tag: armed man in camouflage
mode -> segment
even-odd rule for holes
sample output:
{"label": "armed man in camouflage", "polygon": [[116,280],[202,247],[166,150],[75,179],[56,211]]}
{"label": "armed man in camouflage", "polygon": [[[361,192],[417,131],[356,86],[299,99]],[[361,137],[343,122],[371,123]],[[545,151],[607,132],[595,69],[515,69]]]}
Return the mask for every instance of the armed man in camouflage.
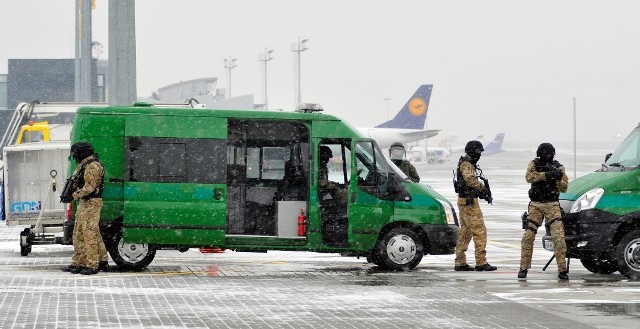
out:
{"label": "armed man in camouflage", "polygon": [[[478,180],[480,168],[476,165],[484,149],[482,143],[473,139],[467,143],[465,147],[465,151],[466,155],[460,158],[456,172],[456,182],[454,186],[459,197],[457,203],[460,216],[460,228],[457,242],[455,250],[455,271],[494,271],[498,268],[487,263],[486,254],[487,233],[483,218],[482,212],[479,206],[478,198],[486,194],[487,190],[482,182]],[[475,268],[468,266],[465,253],[472,238],[474,242],[475,252]]]}
{"label": "armed man in camouflage", "polygon": [[528,270],[531,266],[534,239],[538,229],[542,223],[543,217],[549,227],[554,245],[554,255],[557,261],[558,273],[558,278],[562,280],[568,280],[568,275],[566,263],[566,248],[561,209],[558,201],[560,192],[568,191],[568,178],[563,167],[559,162],[554,160],[555,149],[551,143],[541,143],[538,148],[535,159],[529,162],[525,177],[527,182],[531,184],[529,192],[530,202],[528,208],[527,225],[521,243],[521,260],[518,278],[526,278]]}
{"label": "armed man in camouflage", "polygon": [[78,163],[72,177],[78,177],[78,187],[73,193],[73,199],[77,201],[77,206],[73,238],[74,253],[72,257],[71,265],[62,268],[63,271],[87,275],[96,274],[100,269],[105,270],[108,266],[106,249],[100,233],[99,224],[100,213],[102,206],[102,195],[104,175],[104,168],[94,153],[92,145],[86,142],[78,142],[71,146],[70,153],[74,160]]}
{"label": "armed man in camouflage", "polygon": [[406,175],[414,182],[419,183],[420,179],[415,167],[407,160],[405,159],[406,153],[405,148],[402,143],[396,142],[391,145],[389,149],[389,155],[393,163]]}

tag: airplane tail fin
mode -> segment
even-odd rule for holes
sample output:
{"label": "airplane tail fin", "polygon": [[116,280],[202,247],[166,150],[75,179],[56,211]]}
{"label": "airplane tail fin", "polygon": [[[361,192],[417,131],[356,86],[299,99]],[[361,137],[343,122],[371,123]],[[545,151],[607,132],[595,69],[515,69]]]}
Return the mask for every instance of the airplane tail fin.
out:
{"label": "airplane tail fin", "polygon": [[389,128],[412,129],[424,129],[425,125],[426,117],[432,91],[433,85],[429,84],[430,85],[421,85],[414,94],[397,114],[394,118],[375,127],[377,128]]}
{"label": "airplane tail fin", "polygon": [[502,152],[502,146],[505,134],[506,133],[501,133],[497,134],[493,141],[489,143],[486,147],[484,147],[485,151],[482,153],[487,154],[492,154]]}

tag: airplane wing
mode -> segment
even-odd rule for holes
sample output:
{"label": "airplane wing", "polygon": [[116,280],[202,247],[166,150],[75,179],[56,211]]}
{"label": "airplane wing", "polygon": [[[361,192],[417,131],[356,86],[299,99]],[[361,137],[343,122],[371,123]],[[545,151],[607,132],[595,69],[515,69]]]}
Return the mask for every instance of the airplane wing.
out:
{"label": "airplane wing", "polygon": [[415,131],[403,133],[399,133],[404,137],[411,138],[416,138],[413,140],[426,139],[435,136],[439,133],[440,130],[424,130],[420,131]]}

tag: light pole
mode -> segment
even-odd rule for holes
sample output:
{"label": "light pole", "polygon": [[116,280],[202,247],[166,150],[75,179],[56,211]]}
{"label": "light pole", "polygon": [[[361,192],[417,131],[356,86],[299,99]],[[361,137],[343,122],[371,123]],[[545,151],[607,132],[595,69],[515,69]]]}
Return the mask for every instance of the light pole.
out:
{"label": "light pole", "polygon": [[224,59],[224,66],[228,71],[228,98],[231,98],[231,70],[237,66],[236,63],[237,59],[231,59],[231,57],[227,58],[229,59]]}
{"label": "light pole", "polygon": [[94,56],[98,61],[100,57],[101,56],[99,55],[103,53],[103,47],[104,47],[101,43],[97,41],[92,41],[94,42],[91,42],[92,52],[96,55]]}
{"label": "light pole", "polygon": [[302,102],[301,97],[301,67],[300,63],[301,53],[302,52],[308,49],[305,44],[309,40],[307,39],[300,40],[300,38],[298,35],[298,41],[293,43],[292,44],[292,51],[298,55],[296,57],[297,61],[294,65],[295,72],[294,77],[295,80],[294,85],[295,102],[294,107],[296,107]]}
{"label": "light pole", "polygon": [[274,51],[272,50],[268,50],[265,46],[265,52],[259,56],[259,60],[263,62],[264,62],[264,66],[263,87],[263,92],[264,92],[263,96],[264,110],[268,109],[267,92],[267,62],[273,59],[272,55],[270,54]]}
{"label": "light pole", "polygon": [[386,102],[386,110],[387,120],[389,120],[389,101],[392,99],[388,98],[384,98],[384,99]]}

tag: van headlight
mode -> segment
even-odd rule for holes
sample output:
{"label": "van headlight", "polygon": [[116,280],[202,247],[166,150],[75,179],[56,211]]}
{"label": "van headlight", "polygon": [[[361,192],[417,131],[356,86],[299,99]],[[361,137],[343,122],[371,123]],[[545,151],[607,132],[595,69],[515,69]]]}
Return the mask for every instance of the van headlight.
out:
{"label": "van headlight", "polygon": [[444,209],[447,222],[447,224],[455,224],[455,220],[454,213],[453,209],[451,205],[448,201],[444,201],[439,199],[437,199],[443,207]]}
{"label": "van headlight", "polygon": [[573,204],[570,210],[570,213],[577,213],[583,210],[593,209],[597,204],[601,197],[604,193],[604,188],[596,188],[586,192],[579,197]]}

